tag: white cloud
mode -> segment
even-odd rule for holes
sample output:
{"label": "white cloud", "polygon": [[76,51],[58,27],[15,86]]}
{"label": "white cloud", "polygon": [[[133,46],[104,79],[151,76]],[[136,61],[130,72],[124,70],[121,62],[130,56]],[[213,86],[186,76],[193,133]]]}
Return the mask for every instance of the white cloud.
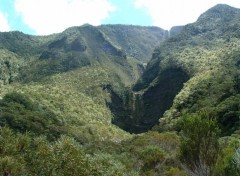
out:
{"label": "white cloud", "polygon": [[169,29],[173,26],[180,25],[184,25],[188,23],[191,23],[197,20],[197,19],[200,15],[201,14],[213,6],[217,4],[227,4],[236,7],[240,8],[240,1],[238,0],[201,0],[197,1],[191,0],[135,0],[135,5],[138,9],[143,7],[147,9],[150,16],[152,17],[153,23],[152,25],[155,25],[161,27],[165,29]]}
{"label": "white cloud", "polygon": [[108,0],[15,0],[15,8],[18,13],[22,16],[24,23],[37,32],[37,34],[42,35],[60,32],[71,26],[78,26],[87,23],[94,25],[100,25],[101,21],[109,16],[109,12],[114,11],[115,7],[108,2]]}
{"label": "white cloud", "polygon": [[5,31],[3,32],[8,31],[10,30],[10,27],[8,23],[7,18],[2,14],[4,13],[0,12],[0,31]]}

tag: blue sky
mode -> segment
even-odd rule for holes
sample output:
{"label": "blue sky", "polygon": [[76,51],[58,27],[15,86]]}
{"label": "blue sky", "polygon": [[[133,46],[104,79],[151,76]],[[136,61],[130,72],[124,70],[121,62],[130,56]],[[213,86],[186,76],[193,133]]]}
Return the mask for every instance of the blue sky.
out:
{"label": "blue sky", "polygon": [[[30,28],[28,25],[24,24],[23,20],[16,12],[14,6],[14,0],[0,0],[0,10],[3,14],[4,15],[8,22],[9,28],[9,30],[15,30],[24,31],[25,33],[34,34],[35,34],[35,30]],[[0,25],[1,27],[1,22]]]}
{"label": "blue sky", "polygon": [[0,0],[0,31],[9,31],[18,30],[28,34],[41,35],[45,35],[60,32],[71,26],[79,26],[86,23],[94,25],[107,24],[128,24],[148,26],[158,26],[164,29],[169,29],[173,26],[182,25],[196,21],[200,14],[201,14],[213,6],[220,3],[223,4],[228,4],[235,7],[240,8],[240,0],[160,0]]}

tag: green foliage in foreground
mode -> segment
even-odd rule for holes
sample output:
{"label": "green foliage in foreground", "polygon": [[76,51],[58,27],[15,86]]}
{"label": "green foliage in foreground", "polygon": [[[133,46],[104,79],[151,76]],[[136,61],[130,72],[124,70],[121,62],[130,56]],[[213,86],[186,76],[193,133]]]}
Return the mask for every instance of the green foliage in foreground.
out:
{"label": "green foliage in foreground", "polygon": [[179,155],[180,159],[193,174],[198,175],[212,175],[213,169],[216,163],[219,151],[219,144],[218,140],[220,135],[220,131],[215,118],[211,115],[205,112],[201,112],[200,114],[189,115],[183,116],[179,123],[180,127],[182,131],[182,139],[180,145],[180,151]]}
{"label": "green foliage in foreground", "polygon": [[[156,132],[152,132],[145,135],[138,136],[122,143],[107,143],[105,144],[102,142],[100,147],[94,143],[82,146],[77,141],[70,137],[62,136],[57,140],[53,142],[49,142],[46,137],[42,136],[37,137],[33,137],[26,133],[22,134],[18,133],[14,133],[11,129],[4,127],[0,128],[0,174],[19,176],[32,176],[36,175],[44,176],[48,175],[55,176],[82,176],[116,176],[159,175],[159,174],[168,176],[173,175],[185,175],[180,166],[172,149],[176,150],[176,145],[178,142],[176,134],[172,133],[160,134]],[[88,152],[91,147],[92,152]]]}
{"label": "green foliage in foreground", "polygon": [[193,114],[186,114],[179,119],[178,123],[178,127],[181,129],[180,134],[180,142],[178,150],[178,157],[183,165],[184,171],[189,175],[197,176],[201,175],[206,176],[238,176],[240,172],[239,151],[240,143],[239,139],[233,136],[229,137],[224,137],[220,138],[220,129],[215,115],[205,111],[201,111],[201,112]]}
{"label": "green foliage in foreground", "polygon": [[134,168],[139,172],[139,175],[147,175],[151,176],[164,175],[162,176],[172,175],[174,172],[180,175],[185,175],[180,163],[176,156],[177,152],[176,151],[179,144],[179,138],[177,134],[172,132],[164,133],[153,132],[149,132],[142,135],[135,136],[131,139],[122,142],[122,147],[123,145],[121,159],[128,169],[131,170]]}
{"label": "green foliage in foreground", "polygon": [[123,175],[120,171],[118,166],[113,159],[109,160],[112,157],[102,156],[89,156],[84,153],[82,148],[74,139],[69,137],[63,136],[56,141],[51,144],[44,136],[40,137],[32,138],[27,134],[16,134],[8,128],[4,127],[0,129],[0,173],[8,176],[12,175],[16,176],[27,175],[31,176],[33,175],[44,176],[48,175],[55,176],[87,176],[94,175],[98,176],[105,175],[105,173],[110,173],[106,175]]}
{"label": "green foliage in foreground", "polygon": [[240,141],[238,138],[232,137],[224,137],[219,140],[220,144],[220,150],[216,164],[213,171],[212,175],[217,176],[238,176],[240,172],[239,173],[240,169],[239,166],[236,161],[235,159],[238,157],[237,154],[237,150],[240,146]]}
{"label": "green foliage in foreground", "polygon": [[179,122],[182,131],[180,136],[173,132],[160,133],[156,132],[149,132],[144,134],[132,136],[133,137],[120,142],[106,141],[90,141],[81,145],[74,138],[62,135],[56,140],[51,142],[44,136],[34,136],[29,133],[16,133],[8,127],[0,127],[0,174],[19,176],[32,176],[37,175],[44,176],[48,175],[77,176],[116,176],[156,176],[160,175],[165,176],[185,176],[191,173],[196,175],[200,174],[214,176],[222,176],[237,175],[239,167],[238,159],[238,151],[235,152],[236,147],[239,147],[239,141],[233,137],[225,140],[219,140],[219,129],[215,119],[207,113],[201,113],[203,114],[185,115]]}

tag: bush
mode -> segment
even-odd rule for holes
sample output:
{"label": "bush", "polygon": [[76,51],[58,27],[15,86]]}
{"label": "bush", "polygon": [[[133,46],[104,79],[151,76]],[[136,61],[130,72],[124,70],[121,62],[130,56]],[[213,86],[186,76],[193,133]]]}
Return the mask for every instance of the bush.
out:
{"label": "bush", "polygon": [[93,175],[106,176],[123,176],[127,174],[127,171],[125,166],[119,161],[111,155],[106,153],[97,153],[90,157],[90,160],[93,167],[92,173]]}
{"label": "bush", "polygon": [[201,112],[201,113],[189,115],[186,115],[181,118],[179,122],[179,126],[181,129],[181,135],[182,139],[180,145],[179,158],[190,171],[194,175],[211,175],[217,160],[219,151],[219,145],[218,138],[219,140],[220,131],[215,117],[210,114],[206,112]]}
{"label": "bush", "polygon": [[161,165],[162,163],[165,159],[165,155],[166,155],[162,149],[158,147],[153,146],[149,146],[140,151],[140,152],[139,156],[141,161],[142,161],[143,165],[142,167],[142,171],[143,173],[147,171],[154,170],[157,165]]}

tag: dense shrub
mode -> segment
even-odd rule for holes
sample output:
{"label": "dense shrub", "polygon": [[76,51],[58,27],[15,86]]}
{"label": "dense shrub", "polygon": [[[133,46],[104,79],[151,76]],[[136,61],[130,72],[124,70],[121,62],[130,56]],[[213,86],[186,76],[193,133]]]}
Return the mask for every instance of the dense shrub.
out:
{"label": "dense shrub", "polygon": [[201,112],[201,113],[183,116],[179,121],[179,125],[181,129],[181,137],[182,137],[180,145],[179,157],[180,159],[193,175],[211,175],[217,160],[219,151],[219,145],[218,138],[219,140],[220,131],[215,117],[210,114],[206,112]]}

